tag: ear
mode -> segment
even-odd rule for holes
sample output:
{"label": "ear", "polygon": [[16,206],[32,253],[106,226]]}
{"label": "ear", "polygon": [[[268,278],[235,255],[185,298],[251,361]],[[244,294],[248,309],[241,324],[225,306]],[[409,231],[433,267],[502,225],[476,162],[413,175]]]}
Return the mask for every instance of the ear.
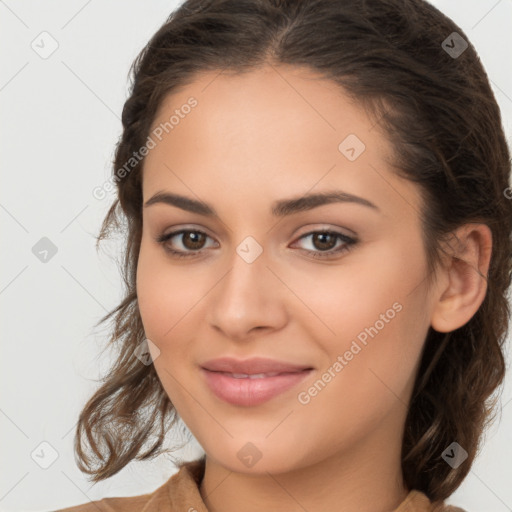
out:
{"label": "ear", "polygon": [[437,332],[450,332],[466,324],[474,315],[484,300],[487,290],[487,280],[492,248],[492,232],[486,224],[466,224],[454,232],[455,245],[450,244],[447,260],[447,264],[443,266],[432,308],[431,325]]}

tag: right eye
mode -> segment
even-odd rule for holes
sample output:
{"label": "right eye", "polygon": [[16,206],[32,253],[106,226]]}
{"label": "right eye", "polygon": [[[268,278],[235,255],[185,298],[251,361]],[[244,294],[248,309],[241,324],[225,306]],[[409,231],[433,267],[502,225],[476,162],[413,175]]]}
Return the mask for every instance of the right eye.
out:
{"label": "right eye", "polygon": [[[155,240],[162,245],[166,251],[174,257],[182,258],[183,257],[191,257],[196,256],[202,252],[205,239],[210,237],[204,232],[199,230],[181,229],[165,234],[159,235]],[[183,248],[177,249],[172,248],[169,242],[176,237],[177,238],[181,237],[181,244]]]}

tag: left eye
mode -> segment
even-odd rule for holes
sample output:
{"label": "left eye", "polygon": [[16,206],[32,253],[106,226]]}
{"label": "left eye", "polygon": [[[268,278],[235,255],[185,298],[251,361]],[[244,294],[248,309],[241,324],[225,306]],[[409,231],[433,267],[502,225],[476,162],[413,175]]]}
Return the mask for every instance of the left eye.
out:
{"label": "left eye", "polygon": [[[174,257],[193,257],[201,253],[204,248],[203,244],[207,238],[210,238],[207,234],[199,230],[188,230],[185,229],[158,236],[156,241],[164,246],[164,249]],[[325,230],[327,231],[314,231],[301,236],[298,240],[305,239],[311,237],[312,244],[318,249],[302,249],[317,258],[331,256],[348,250],[358,241],[341,233]],[[172,248],[168,242],[174,238],[181,236],[181,244],[184,248],[176,249]],[[341,246],[334,250],[333,249],[338,241],[342,242]]]}
{"label": "left eye", "polygon": [[[311,237],[311,244],[318,249],[304,249],[308,252],[313,253],[319,253],[318,257],[326,256],[339,253],[350,248],[357,241],[352,238],[337,232],[329,231],[316,231],[304,235],[299,238],[299,240]],[[341,248],[339,244],[337,249],[333,250],[339,240],[341,245]]]}

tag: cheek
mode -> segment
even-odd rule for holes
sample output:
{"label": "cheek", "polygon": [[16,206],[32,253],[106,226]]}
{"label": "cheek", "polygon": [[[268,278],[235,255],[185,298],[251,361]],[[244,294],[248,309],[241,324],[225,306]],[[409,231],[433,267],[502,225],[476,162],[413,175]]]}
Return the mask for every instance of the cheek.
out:
{"label": "cheek", "polygon": [[158,347],[159,352],[157,357],[152,359],[154,366],[160,380],[167,394],[175,406],[181,404],[184,399],[179,383],[183,380],[182,373],[185,369],[183,362],[191,360],[190,345],[191,331],[186,331],[187,321],[187,314],[197,302],[197,292],[191,284],[190,279],[185,279],[183,268],[171,266],[159,249],[142,243],[139,255],[136,285],[137,289],[138,305],[146,337]]}
{"label": "cheek", "polygon": [[[315,326],[325,339],[329,339],[329,332],[334,343],[354,337],[361,331],[379,321],[381,313],[392,319],[401,315],[395,315],[397,309],[411,301],[414,289],[424,280],[426,270],[421,251],[420,240],[415,244],[411,240],[406,247],[402,236],[401,245],[391,238],[368,244],[347,255],[336,265],[310,265],[306,268],[296,267],[282,268],[283,281],[287,283],[302,303],[301,307],[310,326]],[[300,322],[302,317],[295,316]]]}
{"label": "cheek", "polygon": [[175,327],[198,300],[198,286],[194,286],[194,282],[199,283],[182,266],[170,264],[163,250],[142,243],[137,268],[137,294],[140,313],[147,337],[161,342],[172,337]]}
{"label": "cheek", "polygon": [[190,398],[183,390],[181,382],[186,382],[190,371],[195,372],[198,360],[197,347],[200,326],[205,324],[201,320],[205,318],[209,292],[217,280],[219,276],[207,274],[200,266],[171,262],[163,250],[142,244],[137,269],[137,292],[139,309],[146,337],[158,347],[159,355],[154,360],[154,367],[167,394],[178,409],[183,410]]}
{"label": "cheek", "polygon": [[428,328],[428,318],[424,284],[426,268],[420,239],[415,243],[410,239],[407,248],[402,239],[402,246],[392,240],[381,242],[351,255],[338,267],[323,266],[295,281],[294,291],[308,305],[303,316],[295,315],[303,328],[319,346],[326,356],[326,370],[336,362],[339,355],[345,359],[343,371],[339,371],[336,381],[345,389],[358,387],[354,394],[367,399],[390,391],[379,381],[379,377],[398,393],[404,392],[414,371]]}

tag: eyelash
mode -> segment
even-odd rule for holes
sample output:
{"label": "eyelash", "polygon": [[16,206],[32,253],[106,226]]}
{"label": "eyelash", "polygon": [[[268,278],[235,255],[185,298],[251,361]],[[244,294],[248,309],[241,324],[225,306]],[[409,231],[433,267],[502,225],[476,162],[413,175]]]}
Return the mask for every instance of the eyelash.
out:
{"label": "eyelash", "polygon": [[[335,250],[321,251],[313,251],[302,249],[314,258],[327,258],[344,253],[351,250],[358,240],[347,236],[338,232],[329,230],[320,230],[307,233],[301,236],[298,240],[317,234],[323,234],[334,235],[345,243],[342,247]],[[172,249],[167,245],[167,241],[175,236],[186,233],[199,233],[208,237],[210,236],[200,230],[182,229],[158,236],[156,239],[157,243],[161,244],[166,252],[168,252],[172,257],[181,258],[189,258],[197,256],[204,250],[188,251],[179,251]]]}

